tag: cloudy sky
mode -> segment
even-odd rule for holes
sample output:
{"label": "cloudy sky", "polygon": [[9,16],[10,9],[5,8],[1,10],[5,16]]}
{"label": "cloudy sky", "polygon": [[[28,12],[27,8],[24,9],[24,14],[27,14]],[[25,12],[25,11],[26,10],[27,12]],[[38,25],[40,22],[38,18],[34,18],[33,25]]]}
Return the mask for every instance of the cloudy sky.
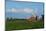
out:
{"label": "cloudy sky", "polygon": [[10,0],[11,1],[7,0],[6,1],[6,17],[10,17],[21,18],[25,18],[33,16],[31,15],[35,15],[39,16],[43,14],[43,3],[33,2],[21,2]]}

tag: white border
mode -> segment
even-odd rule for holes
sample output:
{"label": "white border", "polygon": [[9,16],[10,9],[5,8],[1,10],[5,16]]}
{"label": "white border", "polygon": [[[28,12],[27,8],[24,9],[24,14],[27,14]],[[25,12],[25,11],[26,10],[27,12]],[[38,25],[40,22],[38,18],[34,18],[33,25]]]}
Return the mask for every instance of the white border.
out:
{"label": "white border", "polygon": [[[5,0],[0,0],[0,31],[5,31]],[[46,1],[44,0],[18,0],[21,1],[27,1],[31,2],[29,1],[36,2],[42,2],[46,3]],[[46,27],[46,26],[45,24],[45,29],[40,29],[28,30],[18,30],[21,31],[45,31]],[[45,21],[44,21],[46,25],[46,4],[44,5],[45,9],[44,7],[45,11],[44,10],[45,13]]]}
{"label": "white border", "polygon": [[5,31],[5,12],[4,14],[5,10],[3,9],[5,8],[4,4],[5,6],[4,1],[5,0],[0,0],[0,31]]}

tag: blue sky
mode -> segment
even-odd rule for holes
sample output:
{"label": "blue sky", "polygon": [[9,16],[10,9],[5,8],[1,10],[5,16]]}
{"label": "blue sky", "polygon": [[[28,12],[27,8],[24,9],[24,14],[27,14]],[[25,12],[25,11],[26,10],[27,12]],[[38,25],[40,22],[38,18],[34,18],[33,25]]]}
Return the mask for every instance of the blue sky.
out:
{"label": "blue sky", "polygon": [[33,15],[35,15],[39,16],[43,14],[43,3],[33,2],[35,3],[31,2],[22,2],[10,1],[6,1],[6,17],[11,17],[20,18],[24,18],[29,17]]}

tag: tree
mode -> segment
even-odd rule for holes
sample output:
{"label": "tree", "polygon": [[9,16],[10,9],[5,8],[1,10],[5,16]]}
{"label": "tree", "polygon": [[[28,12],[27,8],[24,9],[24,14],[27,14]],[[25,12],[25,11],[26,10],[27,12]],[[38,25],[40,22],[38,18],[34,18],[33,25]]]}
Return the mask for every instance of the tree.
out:
{"label": "tree", "polygon": [[42,19],[44,22],[44,15],[42,15]]}
{"label": "tree", "polygon": [[36,15],[36,19],[37,21],[37,17]]}
{"label": "tree", "polygon": [[7,17],[6,20],[7,21],[11,20]]}

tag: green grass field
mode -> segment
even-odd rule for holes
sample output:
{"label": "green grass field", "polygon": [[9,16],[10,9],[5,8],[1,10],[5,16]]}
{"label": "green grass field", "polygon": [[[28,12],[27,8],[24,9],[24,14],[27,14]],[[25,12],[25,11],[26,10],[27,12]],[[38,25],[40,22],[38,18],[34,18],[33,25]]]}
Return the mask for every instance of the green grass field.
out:
{"label": "green grass field", "polygon": [[26,23],[27,20],[25,19],[26,20],[20,19],[19,19],[12,21],[13,20],[10,21],[6,21],[6,29],[7,31],[10,30],[19,30],[30,29],[37,29],[44,28],[44,22],[43,21],[39,21],[32,23]]}

